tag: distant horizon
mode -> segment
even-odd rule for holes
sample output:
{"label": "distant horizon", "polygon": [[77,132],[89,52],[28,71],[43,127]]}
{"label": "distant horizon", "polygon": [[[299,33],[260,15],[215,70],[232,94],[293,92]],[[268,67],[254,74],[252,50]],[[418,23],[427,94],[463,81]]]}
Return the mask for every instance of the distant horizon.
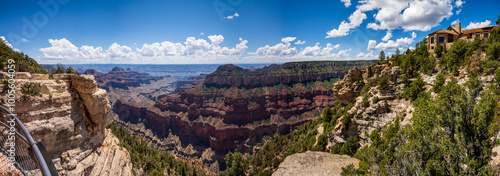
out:
{"label": "distant horizon", "polygon": [[[257,63],[210,63],[202,64],[204,63],[198,64],[187,63],[183,64],[179,63],[178,64],[174,63],[170,64],[143,64],[125,63],[84,63],[68,64],[60,63],[64,66],[65,65],[222,65],[229,64],[238,65],[242,64],[247,65],[258,64],[280,64],[296,62],[336,62],[355,61],[376,61],[376,59],[369,59],[365,60],[305,60],[297,61],[283,62]],[[39,65],[56,65],[59,63],[49,64],[39,63]]]}

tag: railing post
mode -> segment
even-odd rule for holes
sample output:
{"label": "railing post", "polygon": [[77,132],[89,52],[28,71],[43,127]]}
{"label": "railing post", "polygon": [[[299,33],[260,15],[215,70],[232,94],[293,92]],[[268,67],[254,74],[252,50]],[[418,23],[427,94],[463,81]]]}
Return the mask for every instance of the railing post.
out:
{"label": "railing post", "polygon": [[50,172],[46,163],[40,151],[37,146],[36,142],[34,141],[32,137],[24,126],[20,121],[14,114],[4,107],[2,106],[0,106],[0,110],[4,111],[7,115],[8,116],[13,116],[17,124],[21,130],[21,134],[22,134],[25,136],[29,143],[35,155],[35,161],[43,175],[44,176],[51,176]]}

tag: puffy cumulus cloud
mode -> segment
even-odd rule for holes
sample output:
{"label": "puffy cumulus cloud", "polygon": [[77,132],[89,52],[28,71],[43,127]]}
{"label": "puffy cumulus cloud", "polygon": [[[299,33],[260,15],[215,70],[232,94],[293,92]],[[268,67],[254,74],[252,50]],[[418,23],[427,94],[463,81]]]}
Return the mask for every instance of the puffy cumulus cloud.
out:
{"label": "puffy cumulus cloud", "polygon": [[49,43],[51,44],[51,47],[43,48],[39,49],[39,51],[43,52],[43,57],[47,58],[62,59],[67,59],[78,58],[79,56],[79,51],[78,47],[77,47],[65,38],[61,38],[63,39],[49,39]]}
{"label": "puffy cumulus cloud", "polygon": [[259,47],[255,53],[255,54],[260,55],[294,55],[297,53],[297,49],[294,47],[290,47],[291,45],[290,41],[291,42],[293,41],[297,38],[295,37],[286,37],[281,39],[282,43],[277,44],[273,46],[271,46],[267,45],[263,47]]}
{"label": "puffy cumulus cloud", "polygon": [[286,44],[292,42],[297,38],[295,37],[285,37],[284,39],[283,37],[281,41]]}
{"label": "puffy cumulus cloud", "polygon": [[0,36],[0,38],[2,41],[3,42],[10,48],[13,48],[13,46],[8,42],[4,36]]}
{"label": "puffy cumulus cloud", "polygon": [[212,35],[208,36],[208,37],[211,42],[211,44],[212,48],[220,48],[219,44],[223,42],[224,38],[222,35]]}
{"label": "puffy cumulus cloud", "polygon": [[[227,56],[238,55],[242,55],[248,47],[247,46],[248,41],[241,38],[239,38],[240,43],[235,46],[234,48],[222,47],[222,48],[217,45],[217,47],[212,47],[212,50],[211,50],[206,53],[210,56]],[[213,41],[212,44],[213,45],[214,45]]]}
{"label": "puffy cumulus cloud", "polygon": [[333,45],[329,43],[327,43],[327,46],[322,48],[316,44],[315,46],[309,47],[304,48],[300,53],[301,55],[310,56],[327,56],[332,54],[332,51],[340,48],[340,44]]}
{"label": "puffy cumulus cloud", "polygon": [[391,50],[399,48],[401,46],[407,46],[414,42],[414,40],[416,37],[416,33],[414,32],[412,32],[412,37],[410,38],[407,37],[398,39],[396,41],[392,40],[390,40],[384,43],[385,42],[378,43],[374,40],[369,40],[367,50],[371,51],[376,50]]}
{"label": "puffy cumulus cloud", "polygon": [[349,23],[344,20],[345,21],[342,21],[338,28],[339,29],[333,29],[327,32],[327,34],[326,38],[331,38],[344,36],[348,35],[351,29],[355,28],[360,26],[364,19],[365,20],[367,18],[366,14],[359,10],[356,10],[355,12],[348,17]]}
{"label": "puffy cumulus cloud", "polygon": [[205,40],[203,39],[197,39],[194,37],[188,37],[184,43],[185,45],[185,51],[187,55],[199,54],[203,54],[205,51],[209,49],[211,45]]}
{"label": "puffy cumulus cloud", "polygon": [[370,60],[377,59],[377,56],[374,55],[372,50],[371,52],[367,53],[360,52],[356,57],[356,59],[361,60]]}
{"label": "puffy cumulus cloud", "polygon": [[464,28],[467,30],[468,29],[480,28],[489,26],[491,23],[491,21],[487,20],[483,22],[475,22],[477,23],[470,22],[468,26]]}
{"label": "puffy cumulus cloud", "polygon": [[390,31],[387,31],[386,35],[382,38],[382,41],[388,41],[391,37],[392,39],[393,34],[392,36],[392,31],[388,30]]}
{"label": "puffy cumulus cloud", "polygon": [[102,47],[97,47],[84,45],[80,47],[80,51],[79,55],[81,58],[90,59],[96,59],[105,58],[106,54],[105,56],[104,51]]}
{"label": "puffy cumulus cloud", "polygon": [[369,0],[363,2],[358,8],[364,11],[378,10],[375,16],[376,23],[369,23],[366,27],[378,30],[389,30],[401,28],[407,31],[417,30],[422,31],[427,31],[436,26],[445,18],[447,18],[453,15],[452,11],[453,9],[452,0],[412,0],[408,1],[388,0]]}
{"label": "puffy cumulus cloud", "polygon": [[327,32],[326,38],[344,36],[348,35],[350,30],[359,26],[366,17],[365,12],[374,11],[375,22],[369,23],[367,24],[367,28],[378,30],[386,30],[391,31],[395,29],[403,29],[406,31],[427,31],[436,26],[444,19],[453,16],[453,8],[458,8],[457,14],[464,3],[464,2],[460,0],[408,0],[404,1],[398,0],[361,0],[356,8],[356,10],[349,18],[350,22],[342,21],[338,28]]}
{"label": "puffy cumulus cloud", "polygon": [[305,44],[306,41],[303,41],[299,40],[297,41],[293,44],[302,45],[300,44]]}
{"label": "puffy cumulus cloud", "polygon": [[197,39],[193,37],[188,37],[184,43],[175,43],[168,41],[151,43],[151,44],[146,43],[142,45],[142,47],[134,49],[128,46],[115,43],[109,46],[106,50],[101,47],[97,47],[85,45],[78,48],[65,38],[61,39],[49,39],[50,47],[38,49],[44,54],[42,59],[49,60],[57,60],[62,59],[71,60],[79,62],[108,62],[147,63],[164,63],[171,60],[183,60],[179,58],[199,60],[202,59],[212,60],[223,59],[243,54],[247,48],[248,41],[241,38],[239,38],[240,43],[231,48],[219,46],[224,40],[223,35],[209,35],[210,44],[207,40],[201,39]]}
{"label": "puffy cumulus cloud", "polygon": [[345,6],[345,7],[349,7],[351,4],[351,0],[341,0],[341,2],[343,2]]}
{"label": "puffy cumulus cloud", "polygon": [[233,19],[239,17],[239,14],[236,12],[234,15],[230,15],[224,18],[229,19]]}

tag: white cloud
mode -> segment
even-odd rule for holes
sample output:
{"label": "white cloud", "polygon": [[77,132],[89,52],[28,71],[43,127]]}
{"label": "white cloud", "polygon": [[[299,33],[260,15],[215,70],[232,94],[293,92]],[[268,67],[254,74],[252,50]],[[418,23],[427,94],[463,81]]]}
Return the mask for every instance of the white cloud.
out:
{"label": "white cloud", "polygon": [[230,15],[224,18],[229,19],[233,19],[239,17],[239,15],[236,11],[236,13],[233,14],[235,15]]}
{"label": "white cloud", "polygon": [[190,55],[197,54],[201,54],[208,50],[211,45],[205,40],[203,39],[197,39],[194,37],[188,37],[184,43],[186,51],[185,49],[186,54]]}
{"label": "white cloud", "polygon": [[408,38],[408,37],[397,39],[396,41],[392,40],[387,41],[386,43],[382,42],[377,44],[378,43],[374,40],[369,40],[367,50],[371,51],[376,50],[392,50],[400,47],[401,46],[407,46],[414,42],[414,40],[416,37],[416,33],[414,32],[412,32],[412,38]]}
{"label": "white cloud", "polygon": [[377,55],[376,57],[373,53],[373,51],[372,51],[368,53],[364,53],[360,52],[356,57],[356,59],[363,60],[370,60],[377,59]]}
{"label": "white cloud", "polygon": [[483,22],[478,22],[476,23],[470,22],[468,26],[463,29],[467,29],[465,30],[469,29],[480,28],[489,26],[491,23],[491,21],[487,20]]}
{"label": "white cloud", "polygon": [[10,48],[13,48],[13,46],[8,42],[4,36],[0,36],[0,40],[1,38],[5,44]]}
{"label": "white cloud", "polygon": [[388,30],[390,31],[387,31],[386,35],[382,38],[382,41],[388,41],[391,37],[392,39],[393,34],[392,36],[392,31]]}
{"label": "white cloud", "polygon": [[255,54],[260,55],[294,55],[297,53],[297,49],[294,47],[290,48],[291,44],[290,42],[294,41],[297,38],[295,37],[286,37],[281,39],[282,43],[277,44],[273,46],[266,45],[266,46],[258,48]]}
{"label": "white cloud", "polygon": [[291,42],[295,40],[297,38],[295,37],[285,37],[284,39],[283,37],[281,41],[286,44]]}
{"label": "white cloud", "polygon": [[[346,36],[354,28],[358,27],[367,18],[364,12],[375,11],[374,17],[376,22],[367,23],[367,28],[375,30],[386,30],[390,31],[401,28],[405,31],[428,31],[433,27],[438,26],[441,21],[452,16],[454,7],[458,9],[456,13],[460,13],[461,7],[463,6],[464,2],[460,0],[407,0],[403,1],[399,0],[360,0],[356,10],[349,18],[350,22],[342,21],[338,28],[327,32],[326,38]],[[389,35],[386,35],[385,39],[389,38]]]}
{"label": "white cloud", "polygon": [[299,40],[297,41],[293,44],[302,45],[300,44],[305,44],[306,41],[303,41]]}
{"label": "white cloud", "polygon": [[361,13],[363,12],[359,10],[357,10],[352,14],[348,17],[349,22],[348,24],[345,20],[341,22],[341,23],[338,28],[339,29],[333,29],[327,32],[327,34],[326,38],[330,38],[337,37],[345,36],[349,34],[350,30],[357,27],[367,18],[365,13]]}
{"label": "white cloud", "polygon": [[51,47],[44,48],[38,49],[43,53],[43,57],[49,58],[66,59],[77,58],[79,54],[79,49],[69,41],[65,38],[61,38],[63,39],[49,39],[49,43],[51,44]]}
{"label": "white cloud", "polygon": [[22,38],[21,41],[24,42],[28,42],[28,40],[24,38]]}
{"label": "white cloud", "polygon": [[114,43],[108,48],[107,52],[109,56],[109,57],[114,58],[129,58],[134,55],[131,48],[125,45],[120,45],[116,43]]}
{"label": "white cloud", "polygon": [[461,21],[458,19],[456,20],[454,20],[451,24],[451,25],[455,25],[457,23]]}
{"label": "white cloud", "polygon": [[341,0],[341,2],[343,2],[345,6],[345,7],[349,7],[351,5],[351,1],[349,0]]}
{"label": "white cloud", "polygon": [[461,13],[462,9],[458,9],[460,10],[457,10],[455,14],[458,15]]}
{"label": "white cloud", "polygon": [[315,46],[311,47],[310,46],[303,49],[300,53],[301,55],[310,56],[327,56],[332,54],[332,51],[340,48],[340,44],[333,45],[329,43],[327,43],[327,46],[323,48],[322,48],[316,44]]}
{"label": "white cloud", "polygon": [[64,59],[69,61],[82,62],[92,62],[96,63],[101,62],[152,63],[170,63],[169,61],[186,62],[190,59],[199,61],[204,60],[209,63],[209,60],[226,59],[235,59],[240,58],[235,56],[241,56],[247,48],[248,41],[239,38],[240,43],[236,44],[234,48],[222,47],[220,45],[224,40],[223,35],[212,35],[208,36],[210,43],[203,39],[197,39],[194,37],[188,37],[184,43],[175,43],[168,41],[152,43],[151,44],[145,43],[139,48],[134,49],[125,45],[114,43],[106,50],[101,47],[97,47],[85,45],[78,48],[65,38],[61,39],[49,39],[50,47],[38,49],[43,53],[42,59],[50,61]]}
{"label": "white cloud", "polygon": [[105,55],[103,51],[102,47],[97,47],[84,45],[80,47],[80,51],[79,55],[81,58],[92,59],[101,59],[105,57]]}
{"label": "white cloud", "polygon": [[427,31],[436,26],[445,18],[448,18],[453,15],[452,11],[453,7],[451,4],[452,0],[432,0],[428,1],[414,0],[409,1],[387,0],[369,0],[364,2],[357,8],[363,11],[379,10],[375,16],[376,23],[369,23],[366,27],[376,30],[391,30],[401,28],[407,31],[417,30],[422,31]]}
{"label": "white cloud", "polygon": [[204,35],[203,31],[201,34],[200,32],[200,35]]}

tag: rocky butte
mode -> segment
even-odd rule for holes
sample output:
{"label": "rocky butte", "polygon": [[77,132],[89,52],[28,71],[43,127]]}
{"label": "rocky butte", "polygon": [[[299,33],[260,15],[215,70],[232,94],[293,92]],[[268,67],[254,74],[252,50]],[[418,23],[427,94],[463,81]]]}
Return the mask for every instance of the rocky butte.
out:
{"label": "rocky butte", "polygon": [[[105,89],[99,89],[93,75],[55,74],[50,79],[48,74],[32,74],[25,72],[18,72],[15,76],[17,83],[16,91],[18,96],[15,112],[26,127],[35,140],[40,139],[45,146],[60,175],[73,175],[77,176],[84,175],[110,175],[123,176],[131,175],[132,165],[128,151],[118,146],[119,140],[105,128],[109,121],[106,117],[110,110],[110,106]],[[23,88],[39,89],[39,95],[32,95],[21,93]],[[7,104],[7,94],[3,92],[0,96],[2,106]],[[5,79],[6,73],[0,71],[0,79]]]}
{"label": "rocky butte", "polygon": [[[224,165],[223,157],[229,151],[237,150],[246,153],[253,153],[255,145],[268,136],[287,134],[296,126],[319,117],[323,108],[327,106],[333,106],[334,100],[332,82],[344,77],[348,70],[356,66],[362,67],[375,63],[372,61],[326,62],[304,62],[286,63],[282,65],[272,65],[253,71],[247,70],[230,64],[221,66],[213,73],[205,76],[204,83],[179,93],[165,96],[158,100],[151,106],[141,106],[137,103],[120,99],[113,105],[113,110],[119,117],[120,124],[136,135],[142,136],[155,147],[171,151],[178,156],[201,160],[215,171],[219,170],[216,163]],[[164,141],[172,141],[171,136],[176,136],[180,142],[172,143]]]}

